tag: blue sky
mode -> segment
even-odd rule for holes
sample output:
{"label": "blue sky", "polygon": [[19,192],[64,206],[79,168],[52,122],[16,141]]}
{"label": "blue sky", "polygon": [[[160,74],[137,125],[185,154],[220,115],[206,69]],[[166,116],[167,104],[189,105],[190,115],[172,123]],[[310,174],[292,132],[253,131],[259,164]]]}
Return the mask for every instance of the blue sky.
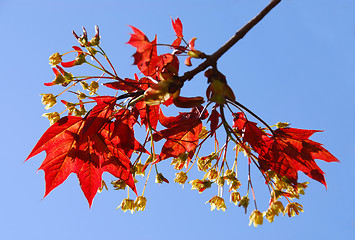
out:
{"label": "blue sky", "polygon": [[[152,40],[157,33],[159,42],[171,42],[174,37],[170,21],[171,17],[179,17],[183,22],[186,39],[197,37],[196,47],[207,53],[212,53],[231,37],[236,31],[268,4],[268,0],[190,1],[12,1],[0,0],[1,43],[1,85],[0,106],[2,113],[0,120],[2,128],[0,182],[2,187],[0,229],[1,239],[115,239],[174,239],[259,238],[284,237],[288,239],[353,239],[355,235],[355,202],[353,182],[355,143],[354,139],[355,101],[354,95],[355,81],[355,0],[336,1],[326,0],[294,0],[284,1],[278,6],[242,40],[220,59],[218,65],[235,93],[238,100],[271,124],[281,121],[291,122],[293,127],[326,130],[311,138],[321,143],[339,159],[341,163],[317,162],[326,174],[328,189],[312,180],[300,202],[306,211],[295,218],[279,217],[271,225],[267,222],[257,228],[248,226],[248,217],[243,210],[227,202],[227,212],[212,211],[206,203],[217,192],[212,190],[200,195],[186,184],[184,189],[173,183],[174,173],[167,162],[162,168],[172,183],[158,186],[151,181],[146,194],[148,201],[146,211],[132,214],[115,209],[127,193],[110,190],[96,196],[93,206],[90,210],[74,174],[44,199],[44,173],[36,170],[45,156],[44,152],[24,164],[26,158],[36,142],[48,126],[48,121],[41,116],[45,111],[38,94],[52,91],[42,85],[54,78],[47,59],[52,53],[69,51],[76,42],[71,33],[72,29],[80,33],[82,25],[92,34],[95,25],[99,25],[102,44],[121,76],[132,77],[137,70],[132,64],[134,49],[125,43],[129,40],[130,25],[138,27]],[[201,74],[186,85],[185,96],[204,95],[206,80]],[[256,197],[267,202],[262,189]],[[108,183],[111,177],[104,173],[104,178]],[[253,180],[262,182],[261,177],[257,176]],[[308,180],[304,175],[300,174],[301,179]]]}

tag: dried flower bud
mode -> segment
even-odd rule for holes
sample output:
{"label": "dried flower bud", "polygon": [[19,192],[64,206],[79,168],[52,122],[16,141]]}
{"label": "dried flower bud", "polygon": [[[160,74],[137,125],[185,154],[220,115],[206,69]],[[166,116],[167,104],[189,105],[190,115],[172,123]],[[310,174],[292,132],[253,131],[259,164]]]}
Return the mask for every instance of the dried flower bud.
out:
{"label": "dried flower bud", "polygon": [[111,181],[111,183],[115,189],[116,190],[122,190],[120,189],[124,190],[125,189],[127,185],[124,181],[125,180],[122,180],[118,179],[120,180]]}
{"label": "dried flower bud", "polygon": [[98,190],[98,193],[101,193],[105,187],[106,190],[108,190],[108,188],[104,180],[102,180],[102,183]]}
{"label": "dried flower bud", "polygon": [[49,64],[53,66],[57,65],[57,64],[61,63],[62,59],[61,57],[63,56],[61,55],[57,52],[57,53],[52,54],[49,59]]}
{"label": "dried flower bud", "polygon": [[163,182],[169,183],[169,181],[164,177],[162,173],[158,173],[156,176],[155,182],[161,184]]}
{"label": "dried flower bud", "polygon": [[78,90],[77,92],[77,96],[79,100],[82,100],[88,97],[82,92]]}
{"label": "dried flower bud", "polygon": [[39,94],[43,96],[41,102],[42,100],[42,102],[45,106],[46,104],[45,109],[49,109],[50,108],[56,104],[56,97],[52,94]]}
{"label": "dried flower bud", "polygon": [[230,201],[234,203],[236,206],[240,200],[241,202],[241,197],[239,192],[232,192],[230,195]]}
{"label": "dried flower bud", "polygon": [[87,32],[85,28],[83,27],[82,26],[83,30],[83,35],[79,37],[73,30],[73,34],[75,38],[76,38],[82,47],[87,46],[88,42],[87,36]]}
{"label": "dried flower bud", "polygon": [[143,196],[138,196],[140,197],[137,197],[134,203],[135,207],[136,207],[136,211],[144,211],[146,206],[147,199]]}
{"label": "dried flower bud", "polygon": [[239,202],[238,205],[238,207],[242,207],[241,206],[245,209],[245,213],[249,204],[249,200],[248,196],[243,196]]}
{"label": "dried flower bud", "polygon": [[187,174],[184,172],[180,172],[175,174],[176,176],[174,180],[175,182],[184,185],[182,184],[186,184],[185,183],[188,178]]}
{"label": "dried flower bud", "polygon": [[90,46],[95,46],[99,45],[100,41],[99,30],[99,28],[96,24],[95,29],[95,34],[93,38],[89,41]]}
{"label": "dried flower bud", "polygon": [[216,207],[218,211],[219,210],[225,211],[226,210],[226,206],[223,198],[222,198],[218,196],[215,196],[213,197],[208,201],[205,203],[210,203],[211,205],[211,211],[213,211]]}
{"label": "dried flower bud", "polygon": [[134,200],[127,198],[125,199],[123,199],[123,200],[119,206],[118,205],[117,209],[120,208],[125,212],[128,210],[130,210],[132,214],[135,210],[135,204]]}
{"label": "dried flower bud", "polygon": [[299,211],[303,212],[303,206],[300,204],[293,202],[294,203],[289,203],[286,207],[284,211],[284,215],[285,214],[287,213],[289,217],[294,217],[295,215],[299,215]]}
{"label": "dried flower bud", "polygon": [[54,112],[50,113],[46,113],[41,116],[48,118],[49,122],[50,120],[50,125],[52,125],[57,122],[60,118],[60,116],[58,112]]}
{"label": "dried flower bud", "polygon": [[258,226],[256,225],[262,225],[263,223],[263,215],[260,211],[256,210],[254,210],[251,214],[249,218],[250,219],[249,226],[253,223],[255,228],[256,227]]}

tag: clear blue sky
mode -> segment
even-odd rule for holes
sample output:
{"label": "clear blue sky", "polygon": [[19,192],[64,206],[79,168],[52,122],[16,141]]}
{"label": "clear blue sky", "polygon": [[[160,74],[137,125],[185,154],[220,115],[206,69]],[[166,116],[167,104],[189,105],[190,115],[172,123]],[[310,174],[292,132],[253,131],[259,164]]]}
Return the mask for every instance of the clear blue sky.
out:
{"label": "clear blue sky", "polygon": [[[355,0],[292,0],[284,1],[275,9],[241,41],[220,60],[219,69],[225,74],[239,101],[254,111],[269,123],[275,123],[279,121],[291,122],[293,127],[326,130],[311,139],[320,142],[340,160],[340,164],[317,161],[325,173],[328,186],[327,191],[320,183],[312,181],[300,203],[304,206],[305,212],[294,218],[278,217],[272,225],[267,222],[257,228],[248,227],[248,215],[244,215],[243,210],[227,202],[227,212],[212,211],[206,203],[217,191],[200,194],[190,190],[190,184],[183,189],[174,183],[159,186],[151,182],[147,190],[148,203],[146,211],[132,214],[115,209],[127,193],[110,190],[96,196],[91,210],[80,189],[75,175],[71,175],[66,182],[41,201],[44,191],[44,172],[35,172],[44,158],[44,153],[23,164],[33,146],[48,126],[48,121],[41,116],[45,111],[38,95],[49,91],[42,83],[53,80],[53,74],[48,63],[48,57],[55,52],[67,52],[76,42],[70,31],[80,32],[82,26],[86,26],[90,36],[96,24],[100,26],[103,47],[112,59],[121,76],[132,77],[137,70],[131,65],[134,49],[124,43],[129,40],[130,24],[139,28],[152,40],[156,33],[160,42],[172,42],[174,35],[170,23],[170,17],[179,17],[184,25],[184,33],[187,39],[197,37],[196,47],[207,53],[212,53],[236,31],[268,4],[268,0],[188,1],[13,1],[0,0],[1,44],[0,57],[1,82],[0,107],[2,111],[0,122],[2,126],[0,184],[2,190],[0,222],[0,238],[8,240],[15,239],[174,239],[258,239],[284,238],[290,239],[354,239],[355,233],[354,181],[355,159],[354,123],[355,117]],[[193,89],[203,89],[206,82],[204,76],[199,76],[190,83],[185,95],[194,95]],[[164,170],[173,183],[174,174],[173,170]],[[111,177],[107,174],[103,174],[108,183]],[[263,180],[258,177],[253,177],[255,182]],[[263,200],[262,192],[256,196]],[[308,180],[301,173],[301,179]]]}

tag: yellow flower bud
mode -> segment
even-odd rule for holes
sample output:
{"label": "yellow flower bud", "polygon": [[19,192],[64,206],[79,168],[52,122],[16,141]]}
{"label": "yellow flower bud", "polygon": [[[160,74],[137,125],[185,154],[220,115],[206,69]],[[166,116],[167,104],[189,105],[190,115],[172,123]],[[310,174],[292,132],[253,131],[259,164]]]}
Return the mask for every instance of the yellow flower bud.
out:
{"label": "yellow flower bud", "polygon": [[249,218],[250,219],[249,226],[253,223],[255,228],[256,227],[258,226],[256,225],[262,225],[263,223],[263,215],[260,211],[256,210],[254,210],[251,214]]}
{"label": "yellow flower bud", "polygon": [[87,49],[92,56],[94,56],[97,52],[97,50],[95,48],[91,47],[87,47]]}
{"label": "yellow flower bud", "polygon": [[205,126],[203,126],[201,131],[199,135],[199,139],[205,139],[207,136],[209,132]]}
{"label": "yellow flower bud", "polygon": [[54,79],[53,83],[58,85],[61,84],[65,83],[66,80],[62,74],[57,74],[55,79]]}
{"label": "yellow flower bud", "polygon": [[181,154],[177,157],[173,158],[172,163],[171,161],[171,165],[174,165],[174,169],[179,170],[181,170],[184,166],[186,163],[186,161],[188,157],[188,153],[186,152],[185,152]]}
{"label": "yellow flower bud", "polygon": [[198,168],[200,171],[204,171],[205,172],[210,168],[212,167],[212,160],[216,159],[219,156],[215,153],[211,153],[211,154],[205,157],[199,158],[197,162]]}
{"label": "yellow flower bud", "polygon": [[193,58],[204,58],[206,55],[200,51],[198,50],[190,50],[189,52],[188,50],[188,54],[187,52],[188,56],[189,56]]}
{"label": "yellow flower bud", "polygon": [[290,126],[290,123],[286,122],[278,122],[276,125],[277,128],[285,128]]}
{"label": "yellow flower bud", "polygon": [[145,171],[143,169],[144,165],[140,163],[137,163],[135,166],[135,174],[138,175],[145,176]]}
{"label": "yellow flower bud", "polygon": [[236,174],[233,170],[229,169],[227,170],[226,171],[224,175],[224,179],[227,180],[227,184],[229,184],[233,181],[236,180]]}
{"label": "yellow flower bud", "polygon": [[215,180],[216,178],[217,180],[218,175],[218,171],[215,169],[214,168],[210,169],[205,175],[204,178],[207,178],[211,181]]}
{"label": "yellow flower bud", "polygon": [[82,100],[88,97],[82,92],[78,90],[77,92],[77,96],[79,100]]}
{"label": "yellow flower bud", "polygon": [[289,217],[294,217],[295,215],[299,215],[299,211],[303,212],[303,206],[300,204],[293,202],[294,203],[289,203],[286,207],[284,211],[284,216],[287,213]]}
{"label": "yellow flower bud", "polygon": [[196,179],[194,180],[189,182],[192,186],[191,190],[197,189],[200,193],[204,191],[206,189],[211,187],[212,183],[211,181],[205,180]]}
{"label": "yellow flower bud", "polygon": [[284,208],[283,204],[279,201],[274,201],[269,207],[267,211],[263,213],[263,214],[270,223],[274,221],[275,214],[277,217],[279,213],[283,213],[284,212]]}
{"label": "yellow flower bud", "polygon": [[99,87],[99,86],[98,82],[94,81],[92,81],[88,88],[89,92],[90,90],[89,94],[92,95],[96,93]]}
{"label": "yellow flower bud", "polygon": [[238,203],[241,199],[240,193],[238,192],[232,192],[230,195],[230,201],[234,203],[236,206]]}
{"label": "yellow flower bud", "polygon": [[83,81],[80,82],[80,83],[83,88],[83,90],[87,90],[89,87],[88,83]]}
{"label": "yellow flower bud", "polygon": [[211,211],[213,211],[216,207],[218,211],[219,210],[225,211],[226,210],[226,206],[223,198],[222,198],[218,196],[215,196],[213,197],[208,201],[205,203],[210,203],[211,205]]}
{"label": "yellow flower bud", "polygon": [[216,184],[222,187],[224,186],[225,181],[223,177],[221,175],[220,177],[218,177],[216,182],[218,183]]}
{"label": "yellow flower bud", "polygon": [[118,205],[117,209],[120,208],[125,212],[128,210],[130,210],[132,214],[135,210],[135,204],[134,200],[127,198],[125,199],[123,199],[123,200],[119,206]]}
{"label": "yellow flower bud", "polygon": [[282,203],[283,202],[278,201],[276,201],[271,204],[271,208],[274,212],[276,216],[277,214],[277,217],[279,213],[283,213],[284,211],[284,207]]}
{"label": "yellow flower bud", "polygon": [[234,190],[234,191],[238,189],[241,185],[241,182],[238,180],[236,179],[232,181],[230,185],[230,191]]}
{"label": "yellow flower bud", "polygon": [[174,180],[175,182],[184,185],[182,184],[186,184],[185,183],[188,178],[186,173],[184,172],[180,172],[175,174],[176,176]]}
{"label": "yellow flower bud", "polygon": [[39,94],[43,96],[41,102],[42,100],[42,102],[45,106],[46,104],[45,109],[49,109],[50,108],[56,104],[56,97],[52,94]]}
{"label": "yellow flower bud", "polygon": [[138,196],[140,197],[137,197],[134,204],[135,204],[136,210],[137,211],[144,211],[146,206],[147,199],[143,196]]}
{"label": "yellow flower bud", "polygon": [[62,62],[62,54],[61,56],[58,52],[53,54],[52,54],[49,59],[49,64],[53,66],[57,65]]}
{"label": "yellow flower bud", "polygon": [[158,83],[151,86],[145,91],[144,95],[144,99],[147,105],[157,105],[162,103],[169,99],[171,97],[171,93],[169,93],[169,87],[171,83],[172,82],[168,80],[164,80],[159,82]]}
{"label": "yellow flower bud", "polygon": [[50,120],[50,125],[52,125],[57,122],[60,118],[60,116],[58,112],[54,112],[50,113],[46,113],[41,116],[48,118],[49,122]]}

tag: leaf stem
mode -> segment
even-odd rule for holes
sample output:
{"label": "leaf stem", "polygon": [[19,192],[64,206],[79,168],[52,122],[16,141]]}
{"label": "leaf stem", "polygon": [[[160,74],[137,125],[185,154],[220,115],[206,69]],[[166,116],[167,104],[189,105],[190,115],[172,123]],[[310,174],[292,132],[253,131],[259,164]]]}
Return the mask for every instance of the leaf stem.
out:
{"label": "leaf stem", "polygon": [[240,103],[236,101],[232,102],[233,101],[227,101],[230,103],[235,106],[237,106],[243,109],[253,116],[254,117],[259,121],[266,127],[267,127],[272,134],[275,135],[273,130],[271,128],[266,122],[253,112],[249,109]]}

